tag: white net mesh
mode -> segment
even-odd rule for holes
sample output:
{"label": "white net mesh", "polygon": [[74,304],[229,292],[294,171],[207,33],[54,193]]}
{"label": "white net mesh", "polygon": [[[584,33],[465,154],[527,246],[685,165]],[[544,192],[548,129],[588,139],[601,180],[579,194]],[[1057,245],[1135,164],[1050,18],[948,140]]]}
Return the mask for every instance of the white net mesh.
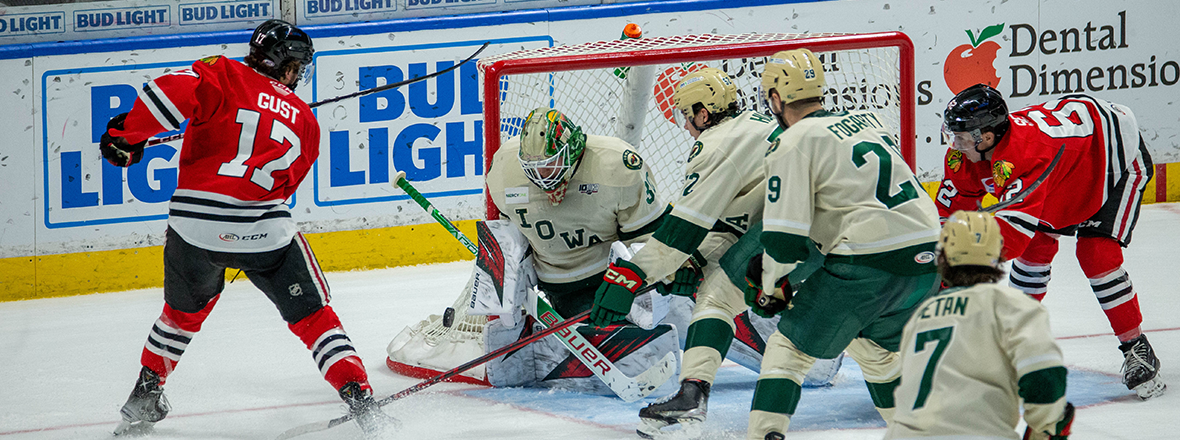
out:
{"label": "white net mesh", "polygon": [[[527,70],[540,70],[534,73],[506,74],[499,77],[500,140],[488,140],[487,155],[491,155],[505,139],[518,134],[524,117],[534,108],[546,106],[560,110],[587,133],[619,137],[633,144],[655,174],[660,193],[667,201],[674,201],[683,184],[685,159],[694,141],[687,131],[673,123],[672,91],[675,84],[687,73],[705,67],[716,67],[728,73],[738,86],[741,108],[769,114],[760,93],[760,74],[767,57],[784,48],[784,41],[813,49],[823,63],[828,89],[825,95],[825,109],[834,110],[874,109],[892,128],[897,137],[900,124],[900,54],[897,46],[873,47],[874,43],[865,43],[862,47],[846,48],[857,44],[842,42],[842,50],[828,51],[823,44],[832,37],[856,37],[849,34],[767,34],[711,35],[706,34],[610,41],[518,51],[482,59],[479,63],[481,74],[497,63],[501,66],[528,65]],[[494,105],[494,99],[485,99],[485,106]]]}

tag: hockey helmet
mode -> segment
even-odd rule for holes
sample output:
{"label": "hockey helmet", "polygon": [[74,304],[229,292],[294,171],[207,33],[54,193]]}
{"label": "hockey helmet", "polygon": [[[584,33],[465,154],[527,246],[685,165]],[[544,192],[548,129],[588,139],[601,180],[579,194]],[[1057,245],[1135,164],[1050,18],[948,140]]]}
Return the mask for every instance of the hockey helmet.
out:
{"label": "hockey helmet", "polygon": [[308,83],[314,71],[313,60],[314,49],[311,38],[303,31],[293,25],[282,20],[270,19],[259,25],[255,30],[250,41],[250,56],[259,62],[266,71],[261,72],[276,79],[281,79],[282,73],[290,62],[297,61],[301,63],[296,83],[288,86],[293,90],[299,82]]}
{"label": "hockey helmet", "polygon": [[712,115],[710,119],[715,121],[736,114],[738,107],[738,89],[728,74],[718,68],[706,67],[688,74],[679,81],[672,97],[678,112],[673,112],[675,123],[679,126],[684,126],[688,120],[692,120],[695,115],[693,108],[695,104],[700,103]]}
{"label": "hockey helmet", "polygon": [[1000,92],[985,84],[977,84],[960,92],[949,102],[944,115],[943,133],[950,145],[957,150],[974,149],[982,140],[982,132],[987,131],[995,133],[998,139],[1008,130],[1008,109]]}
{"label": "hockey helmet", "polygon": [[947,220],[942,229],[939,240],[939,245],[948,265],[952,266],[975,265],[979,266],[998,267],[1000,263],[1001,253],[1003,246],[1003,238],[997,221],[990,215],[982,212],[972,211],[956,211]]}
{"label": "hockey helmet", "polygon": [[[770,98],[769,92],[773,90],[778,93],[782,105],[786,105],[803,99],[824,97],[825,79],[822,65],[817,57],[809,49],[795,49],[777,52],[767,60],[761,79],[761,96],[769,102]],[[769,108],[776,114],[782,113],[782,109]]]}
{"label": "hockey helmet", "polygon": [[564,195],[566,185],[585,149],[586,137],[582,132],[580,127],[576,125],[560,111],[544,107],[540,107],[530,112],[523,124],[520,137],[519,161],[527,178],[547,193],[554,205],[559,204]]}

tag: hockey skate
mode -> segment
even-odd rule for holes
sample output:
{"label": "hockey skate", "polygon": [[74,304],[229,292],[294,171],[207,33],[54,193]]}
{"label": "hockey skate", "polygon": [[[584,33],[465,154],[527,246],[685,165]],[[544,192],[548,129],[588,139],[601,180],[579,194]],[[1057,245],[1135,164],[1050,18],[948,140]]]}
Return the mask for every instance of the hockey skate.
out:
{"label": "hockey skate", "polygon": [[122,421],[114,431],[114,435],[121,435],[132,432],[146,432],[157,422],[165,418],[171,408],[160,385],[160,378],[153,370],[143,367],[131,394],[125,404],[120,410]]}
{"label": "hockey skate", "polygon": [[1129,389],[1134,390],[1141,399],[1145,400],[1163,393],[1166,389],[1166,385],[1159,374],[1160,363],[1145,335],[1141,335],[1136,338],[1121,344],[1118,348],[1124,353],[1124,362],[1122,367],[1123,377],[1123,382]]}
{"label": "hockey skate", "polygon": [[[707,404],[711,383],[694,379],[689,379],[682,381],[680,390],[675,394],[655,402],[640,410],[639,416],[641,421],[636,433],[642,438],[651,439],[661,438],[673,432],[678,433],[677,438],[694,438],[700,435],[700,424],[705,420],[707,411]],[[681,425],[681,429],[677,431],[662,431],[663,428],[677,424]]]}
{"label": "hockey skate", "polygon": [[362,389],[360,384],[356,382],[349,382],[339,390],[340,397],[348,404],[350,413],[364,434],[366,438],[378,438],[388,430],[397,428],[400,424],[397,420],[383,412],[373,397],[371,391]]}

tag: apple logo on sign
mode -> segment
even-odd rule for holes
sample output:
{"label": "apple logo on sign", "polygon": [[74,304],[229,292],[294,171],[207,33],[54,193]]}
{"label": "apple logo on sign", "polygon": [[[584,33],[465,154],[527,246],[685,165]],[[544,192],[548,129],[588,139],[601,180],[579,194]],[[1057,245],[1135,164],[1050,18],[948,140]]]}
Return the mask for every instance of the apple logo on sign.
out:
{"label": "apple logo on sign", "polygon": [[987,27],[980,32],[977,39],[970,29],[966,31],[971,41],[970,44],[963,44],[954,48],[947,57],[944,63],[944,79],[949,89],[955,94],[975,84],[986,84],[994,88],[999,86],[1000,79],[993,64],[1000,46],[997,42],[987,40],[1001,33],[1004,27],[1003,23]]}

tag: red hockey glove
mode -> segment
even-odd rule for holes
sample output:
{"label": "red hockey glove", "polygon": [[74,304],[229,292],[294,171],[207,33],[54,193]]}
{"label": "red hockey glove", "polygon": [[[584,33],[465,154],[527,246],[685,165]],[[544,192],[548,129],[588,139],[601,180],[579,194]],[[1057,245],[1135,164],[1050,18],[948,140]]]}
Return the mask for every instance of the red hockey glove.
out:
{"label": "red hockey glove", "polygon": [[100,148],[102,155],[107,161],[113,165],[121,167],[127,167],[139,162],[142,158],[146,140],[135,144],[129,144],[125,138],[110,135],[109,131],[112,129],[123,130],[125,120],[128,113],[123,113],[116,116],[109,121],[107,125],[107,130],[103,132],[100,142]]}
{"label": "red hockey glove", "polygon": [[596,327],[603,327],[622,320],[630,310],[637,291],[644,286],[645,273],[637,265],[621,259],[610,265],[604,277],[604,281],[597,290],[589,321]]}
{"label": "red hockey glove", "polygon": [[744,291],[745,301],[757,315],[770,318],[780,313],[788,307],[794,292],[786,275],[777,280],[769,293],[763,291],[761,285],[763,268],[762,270],[763,253],[757,253],[748,263],[746,277],[747,285]]}

